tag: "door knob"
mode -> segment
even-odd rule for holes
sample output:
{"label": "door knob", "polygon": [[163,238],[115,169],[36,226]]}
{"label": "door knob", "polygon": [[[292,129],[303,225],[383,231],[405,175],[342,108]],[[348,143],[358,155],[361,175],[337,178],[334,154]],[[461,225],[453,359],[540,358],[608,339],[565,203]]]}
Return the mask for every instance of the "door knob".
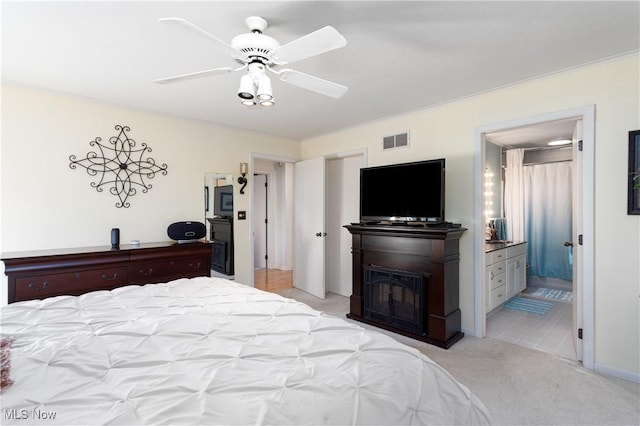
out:
{"label": "door knob", "polygon": [[315,235],[315,236],[320,237],[322,236],[322,233],[321,232],[317,232]]}
{"label": "door knob", "polygon": [[564,241],[564,246],[567,247],[573,247],[574,244],[571,242],[566,241],[565,243]]}

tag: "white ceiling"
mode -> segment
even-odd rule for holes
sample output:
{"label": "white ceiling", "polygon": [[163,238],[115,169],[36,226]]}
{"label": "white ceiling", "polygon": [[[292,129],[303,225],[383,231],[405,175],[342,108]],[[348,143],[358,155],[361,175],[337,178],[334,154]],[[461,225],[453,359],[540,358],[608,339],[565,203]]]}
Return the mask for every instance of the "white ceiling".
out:
{"label": "white ceiling", "polygon": [[[638,50],[640,46],[640,2],[588,1],[523,2],[379,1],[270,1],[250,2],[246,1],[30,2],[2,2],[2,78],[5,82],[54,90],[116,104],[300,139],[424,108],[562,70]],[[327,25],[332,25],[346,37],[347,47],[295,63],[291,68],[348,86],[348,94],[336,100],[272,79],[276,106],[271,108],[249,108],[240,105],[237,95],[240,72],[160,86],[151,81],[157,78],[235,64],[206,39],[158,22],[161,17],[182,17],[226,41],[247,30],[243,20],[252,15],[262,16],[270,23],[266,33],[283,44]]]}

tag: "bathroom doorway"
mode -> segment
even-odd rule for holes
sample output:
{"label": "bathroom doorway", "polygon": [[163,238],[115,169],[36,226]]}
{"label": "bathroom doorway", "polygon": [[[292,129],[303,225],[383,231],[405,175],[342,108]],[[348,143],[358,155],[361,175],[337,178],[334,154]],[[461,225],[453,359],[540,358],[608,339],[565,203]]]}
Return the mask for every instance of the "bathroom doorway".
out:
{"label": "bathroom doorway", "polygon": [[[510,144],[504,141],[497,141],[495,136],[501,137],[530,135],[546,129],[551,129],[557,124],[574,124],[575,128],[571,135],[572,141],[571,162],[573,182],[571,206],[572,214],[572,227],[571,238],[567,239],[568,247],[562,247],[566,254],[571,248],[572,264],[571,284],[573,292],[571,304],[566,304],[563,314],[571,319],[570,331],[577,357],[587,369],[594,369],[594,347],[593,340],[594,312],[593,287],[594,283],[593,258],[594,254],[593,237],[594,144],[595,110],[593,105],[588,106],[485,126],[477,129],[476,142],[478,155],[476,159],[475,206],[475,222],[478,227],[484,229],[485,221],[485,192],[484,185],[486,160],[485,155],[492,143],[498,143],[502,146]],[[475,271],[475,334],[481,337],[487,336],[488,321],[485,306],[485,232],[476,232],[473,237],[476,256]],[[532,318],[518,320],[533,332]],[[541,341],[541,331],[536,331],[537,336],[529,336],[530,341],[534,339]],[[556,136],[541,138],[538,146]],[[513,332],[510,336],[512,340],[517,339],[517,332]],[[522,142],[513,141],[513,145],[522,145]],[[550,285],[549,279],[542,284]],[[489,141],[493,135],[493,142]]]}
{"label": "bathroom doorway", "polygon": [[[503,221],[508,239],[517,242],[526,242],[526,287],[522,292],[487,314],[487,336],[577,361],[577,353],[573,338],[573,281],[572,262],[573,158],[572,145],[576,127],[581,125],[580,120],[569,119],[522,128],[516,131],[490,133],[486,135],[487,157],[496,152],[500,155],[499,183],[494,190],[499,193],[497,206],[493,205],[497,215],[491,222]],[[522,226],[508,226],[517,222],[522,217]],[[496,144],[495,149],[488,144]]]}

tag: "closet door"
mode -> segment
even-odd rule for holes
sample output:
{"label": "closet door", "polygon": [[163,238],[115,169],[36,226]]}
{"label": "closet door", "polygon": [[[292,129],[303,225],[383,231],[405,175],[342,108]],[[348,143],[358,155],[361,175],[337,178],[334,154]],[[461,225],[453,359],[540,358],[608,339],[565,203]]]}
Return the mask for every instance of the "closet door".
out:
{"label": "closet door", "polygon": [[294,163],[294,228],[293,237],[294,245],[293,249],[294,271],[293,275],[294,287],[325,300],[325,239],[326,235],[325,226],[325,157],[311,159]]}

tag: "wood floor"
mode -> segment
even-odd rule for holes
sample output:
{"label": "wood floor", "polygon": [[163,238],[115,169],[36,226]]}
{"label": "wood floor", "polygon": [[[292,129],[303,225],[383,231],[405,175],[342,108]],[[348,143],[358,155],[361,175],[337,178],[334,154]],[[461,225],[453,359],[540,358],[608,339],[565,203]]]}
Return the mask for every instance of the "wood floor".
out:
{"label": "wood floor", "polygon": [[293,270],[267,269],[262,269],[254,271],[254,287],[261,290],[272,292],[277,292],[288,289],[293,287]]}

